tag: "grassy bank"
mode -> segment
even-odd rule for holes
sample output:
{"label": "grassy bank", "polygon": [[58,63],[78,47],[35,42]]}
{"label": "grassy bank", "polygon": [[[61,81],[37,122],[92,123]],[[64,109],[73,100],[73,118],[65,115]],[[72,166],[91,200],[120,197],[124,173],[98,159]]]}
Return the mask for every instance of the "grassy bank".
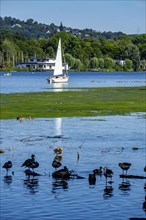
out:
{"label": "grassy bank", "polygon": [[1,110],[0,119],[10,119],[15,118],[20,115],[24,117],[44,118],[55,117],[61,117],[84,116],[112,115],[118,114],[122,115],[134,112],[146,112],[146,87],[129,87],[125,88],[119,87],[113,87],[111,88],[94,88],[78,90],[74,91],[54,92],[47,92],[27,93],[1,94]]}

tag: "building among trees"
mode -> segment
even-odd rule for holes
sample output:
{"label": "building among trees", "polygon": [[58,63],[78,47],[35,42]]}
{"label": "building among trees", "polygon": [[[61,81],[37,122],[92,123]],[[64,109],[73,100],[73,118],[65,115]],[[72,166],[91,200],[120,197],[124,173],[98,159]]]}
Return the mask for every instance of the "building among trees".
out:
{"label": "building among trees", "polygon": [[[53,59],[50,58],[49,60],[49,58],[45,59],[33,58],[29,58],[27,62],[22,62],[16,65],[16,67],[23,68],[25,68],[33,70],[46,71],[50,71],[54,70],[55,64],[55,59],[51,58]],[[63,63],[63,70],[65,70],[65,67],[67,71],[68,69],[68,65],[67,63]]]}

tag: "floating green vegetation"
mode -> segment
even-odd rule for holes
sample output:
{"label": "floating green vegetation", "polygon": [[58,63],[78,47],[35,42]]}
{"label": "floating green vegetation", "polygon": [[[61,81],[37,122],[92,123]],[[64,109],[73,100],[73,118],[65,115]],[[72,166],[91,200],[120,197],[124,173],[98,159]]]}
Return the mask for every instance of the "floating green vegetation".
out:
{"label": "floating green vegetation", "polygon": [[146,112],[146,87],[113,87],[111,88],[95,88],[83,89],[79,91],[69,91],[69,90],[61,92],[47,92],[25,93],[5,94],[1,94],[1,101],[0,99],[1,106],[1,110],[0,119],[10,119],[15,118],[21,115],[26,118],[30,116],[34,118],[43,118],[62,117],[85,116],[96,116],[117,115],[121,115],[128,114],[136,112]]}

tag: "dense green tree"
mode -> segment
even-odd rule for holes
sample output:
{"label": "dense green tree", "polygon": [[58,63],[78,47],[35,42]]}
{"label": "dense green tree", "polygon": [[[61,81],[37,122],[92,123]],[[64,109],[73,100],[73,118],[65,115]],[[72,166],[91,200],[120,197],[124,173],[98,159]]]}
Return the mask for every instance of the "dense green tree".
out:
{"label": "dense green tree", "polygon": [[124,70],[129,71],[133,70],[132,69],[132,65],[133,66],[132,60],[128,59],[125,60],[125,65],[123,66],[124,68]]}
{"label": "dense green tree", "polygon": [[50,47],[46,48],[45,53],[46,53],[46,57],[51,58],[55,58],[55,54],[56,55],[54,50],[53,47],[49,46]]}
{"label": "dense green tree", "polygon": [[[16,64],[23,61],[27,61],[28,58],[38,57],[39,58],[55,58],[58,44],[58,39],[61,38],[62,40],[62,52],[64,56],[66,61],[69,65],[71,69],[80,70],[87,70],[93,68],[98,68],[98,67],[102,70],[106,69],[110,70],[114,69],[118,71],[125,70],[144,70],[146,69],[144,61],[146,57],[146,34],[138,35],[128,35],[120,33],[104,32],[105,33],[96,32],[91,29],[78,30],[78,29],[67,28],[61,24],[59,25],[63,27],[62,31],[56,32],[60,28],[53,23],[49,25],[39,23],[30,18],[25,21],[21,21],[18,19],[7,17],[6,16],[3,20],[0,16],[0,64],[2,63],[8,66],[12,66],[14,59]],[[122,60],[126,62],[122,67],[120,64],[113,62],[117,60],[117,61]]]}
{"label": "dense green tree", "polygon": [[140,55],[139,50],[137,46],[133,44],[128,44],[128,45],[125,51],[125,57],[132,60],[133,64],[133,67],[136,72],[139,68],[140,66]]}
{"label": "dense green tree", "polygon": [[104,67],[104,59],[103,58],[99,58],[98,61],[100,70],[101,69],[105,68]]}
{"label": "dense green tree", "polygon": [[81,70],[82,68],[82,64],[80,60],[78,59],[74,59],[74,67],[73,65],[74,70]]}
{"label": "dense green tree", "polygon": [[114,60],[112,58],[108,57],[107,56],[104,60],[104,64],[105,68],[109,69],[112,68],[113,68],[114,64]]}
{"label": "dense green tree", "polygon": [[68,40],[66,44],[66,48],[65,51],[66,53],[70,53],[73,57],[79,58],[80,51],[81,47],[79,39],[72,35],[70,35],[69,37],[68,35]]}
{"label": "dense green tree", "polygon": [[138,45],[139,50],[140,54],[141,60],[146,58],[146,43]]}
{"label": "dense green tree", "polygon": [[73,68],[75,64],[75,59],[72,57],[73,56],[67,53],[63,56],[65,56],[65,62],[67,62],[70,68]]}
{"label": "dense green tree", "polygon": [[92,69],[97,69],[99,64],[98,62],[98,58],[96,57],[94,57],[90,59],[90,62],[89,67]]}
{"label": "dense green tree", "polygon": [[27,19],[26,24],[31,25],[33,24],[34,20],[32,18],[28,18],[30,19]]}
{"label": "dense green tree", "polygon": [[146,70],[146,60],[141,60],[140,65],[140,69],[142,70]]}
{"label": "dense green tree", "polygon": [[17,51],[17,46],[12,42],[8,40],[4,40],[1,46],[1,53],[6,65],[7,65],[11,66],[13,62],[15,55],[16,57]]}

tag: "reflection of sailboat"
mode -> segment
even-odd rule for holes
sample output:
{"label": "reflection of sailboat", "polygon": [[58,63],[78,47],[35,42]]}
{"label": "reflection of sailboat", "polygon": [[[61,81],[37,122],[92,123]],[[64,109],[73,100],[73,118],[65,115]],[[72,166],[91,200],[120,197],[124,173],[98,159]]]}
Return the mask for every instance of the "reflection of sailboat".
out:
{"label": "reflection of sailboat", "polygon": [[58,135],[56,136],[61,135],[62,131],[61,132],[62,118],[55,118],[55,135]]}
{"label": "reflection of sailboat", "polygon": [[68,82],[69,77],[67,73],[66,66],[65,64],[65,73],[63,73],[62,58],[61,43],[61,37],[59,40],[57,52],[55,64],[55,70],[54,68],[53,76],[51,76],[47,79],[49,83],[64,83]]}
{"label": "reflection of sailboat", "polygon": [[53,84],[52,85],[54,93],[55,92],[59,92],[63,91],[63,89],[68,85],[65,83],[55,83]]}

